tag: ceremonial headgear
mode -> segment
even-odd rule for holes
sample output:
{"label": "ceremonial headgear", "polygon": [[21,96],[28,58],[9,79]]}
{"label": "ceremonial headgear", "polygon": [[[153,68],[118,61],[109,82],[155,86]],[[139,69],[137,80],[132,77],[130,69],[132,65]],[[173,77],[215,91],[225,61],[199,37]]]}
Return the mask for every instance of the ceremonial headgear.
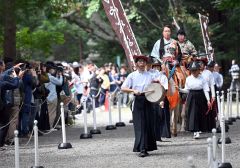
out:
{"label": "ceremonial headgear", "polygon": [[158,58],[151,56],[150,55],[151,60],[151,64],[157,66],[161,66],[161,62]]}
{"label": "ceremonial headgear", "polygon": [[135,61],[135,63],[138,62],[139,59],[142,59],[145,60],[147,63],[149,59],[150,58],[145,55],[134,55],[133,57]]}
{"label": "ceremonial headgear", "polygon": [[212,60],[208,62],[207,66],[211,68],[213,68],[215,64],[215,61],[212,61]]}
{"label": "ceremonial headgear", "polygon": [[193,62],[192,63],[189,68],[191,70],[189,71],[199,70],[200,69],[200,65],[196,62],[195,61]]}
{"label": "ceremonial headgear", "polygon": [[183,29],[179,29],[177,33],[177,35],[182,35],[186,36],[186,34],[184,30]]}
{"label": "ceremonial headgear", "polygon": [[199,57],[197,57],[196,60],[197,62],[202,63],[205,65],[207,65],[208,61],[207,57],[203,56]]}

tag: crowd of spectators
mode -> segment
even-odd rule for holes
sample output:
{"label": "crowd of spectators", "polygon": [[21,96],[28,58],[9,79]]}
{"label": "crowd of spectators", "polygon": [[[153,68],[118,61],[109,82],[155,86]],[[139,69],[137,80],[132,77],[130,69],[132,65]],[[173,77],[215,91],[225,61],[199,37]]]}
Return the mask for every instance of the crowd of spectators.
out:
{"label": "crowd of spectators", "polygon": [[[0,147],[6,145],[13,136],[13,130],[18,129],[20,138],[29,138],[33,128],[33,123],[35,119],[38,120],[38,127],[41,132],[46,132],[52,129],[59,129],[61,123],[59,122],[60,114],[60,102],[64,102],[65,106],[68,110],[75,110],[76,114],[82,111],[84,101],[89,102],[88,111],[89,113],[91,111],[92,99],[94,98],[96,103],[96,107],[100,109],[104,106],[106,96],[109,92],[113,94],[121,90],[120,89],[121,85],[127,76],[127,66],[125,65],[117,66],[111,63],[105,63],[102,67],[98,68],[94,63],[90,62],[81,64],[78,62],[69,63],[65,62],[53,62],[49,61],[44,63],[38,62],[29,62],[23,61],[15,64],[11,61],[7,62],[0,60]],[[125,108],[128,100],[128,95],[122,92],[122,104]],[[67,115],[66,113],[66,122],[68,123]]]}

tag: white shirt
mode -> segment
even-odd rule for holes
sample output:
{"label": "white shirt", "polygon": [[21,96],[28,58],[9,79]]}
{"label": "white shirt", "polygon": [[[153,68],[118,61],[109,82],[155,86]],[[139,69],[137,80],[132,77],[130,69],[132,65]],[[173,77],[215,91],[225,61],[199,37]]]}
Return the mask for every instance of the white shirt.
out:
{"label": "white shirt", "polygon": [[87,83],[83,83],[81,82],[86,81],[86,74],[85,76],[84,71],[82,74],[78,75],[76,73],[72,72],[72,78],[74,85],[75,88],[77,93],[80,94],[84,93],[83,92],[83,89],[86,84]]}
{"label": "white shirt", "polygon": [[137,70],[129,74],[124,82],[121,87],[122,88],[130,88],[136,90],[140,92],[143,92],[145,89],[154,79],[153,77],[148,71],[140,72]]}
{"label": "white shirt", "polygon": [[191,75],[186,78],[185,88],[183,89],[190,90],[200,90],[209,91],[209,88],[207,82],[203,77],[202,75],[199,75],[197,78],[192,75]]}
{"label": "white shirt", "polygon": [[[164,48],[165,52],[163,56],[163,57],[167,57],[175,55],[174,54],[174,52],[173,54],[170,48],[171,44],[174,40],[173,39],[167,40],[164,38],[163,37],[164,41]],[[161,42],[160,38],[154,45],[153,50],[152,48],[151,56],[158,58],[160,58],[160,52],[159,54],[160,44],[160,40]]]}
{"label": "white shirt", "polygon": [[210,87],[215,85],[214,77],[211,71],[210,71],[206,69],[202,72],[203,79],[204,78],[207,82],[208,86]]}
{"label": "white shirt", "polygon": [[220,88],[223,86],[223,78],[222,74],[221,74],[218,72],[213,72],[214,80],[217,87]]}
{"label": "white shirt", "polygon": [[48,72],[49,81],[50,81],[49,83],[45,83],[45,87],[50,91],[48,95],[47,100],[51,102],[55,100],[56,99],[57,99],[56,85],[61,86],[63,82],[63,77],[61,76],[58,78],[54,76],[53,76],[49,73]]}
{"label": "white shirt", "polygon": [[165,90],[168,90],[168,79],[164,73],[162,72],[157,71],[159,70],[150,69],[149,72],[153,77],[154,80],[159,80],[161,85],[162,85]]}
{"label": "white shirt", "polygon": [[208,86],[211,90],[211,96],[214,97],[215,97],[215,86],[214,88],[215,83],[214,79],[213,74],[212,72],[206,69],[204,69],[204,71],[202,73],[203,78],[207,81]]}

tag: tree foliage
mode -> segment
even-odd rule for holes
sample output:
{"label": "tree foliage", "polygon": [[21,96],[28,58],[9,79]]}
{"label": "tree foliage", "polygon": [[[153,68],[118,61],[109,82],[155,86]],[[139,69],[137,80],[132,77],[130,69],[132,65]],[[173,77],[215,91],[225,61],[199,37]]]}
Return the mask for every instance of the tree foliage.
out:
{"label": "tree foliage", "polygon": [[[100,56],[96,61],[100,63],[114,61],[116,56],[120,55],[124,61],[125,56],[124,52],[115,34],[112,29],[103,9],[101,0],[30,0],[26,1],[16,0],[16,4],[15,13],[17,25],[17,55],[26,58],[40,59],[40,57],[46,57],[53,56],[59,60],[67,59],[67,61],[79,60],[81,58],[86,58],[92,53]],[[178,23],[185,29],[188,39],[193,42],[198,50],[204,51],[203,43],[199,21],[197,13],[209,16],[210,24],[210,37],[216,54],[217,60],[223,60],[233,58],[237,58],[240,54],[240,50],[238,46],[240,37],[240,22],[239,18],[240,10],[240,4],[238,0],[177,0],[121,0],[126,13],[136,37],[140,48],[143,53],[149,54],[154,44],[161,36],[163,25],[172,23],[172,18],[175,17]],[[0,45],[2,45],[3,37],[3,27],[2,20],[4,16],[2,7],[0,4]],[[176,37],[176,32],[173,28],[173,37]],[[94,45],[89,45],[89,41],[94,41]],[[0,56],[4,52],[0,47]]]}

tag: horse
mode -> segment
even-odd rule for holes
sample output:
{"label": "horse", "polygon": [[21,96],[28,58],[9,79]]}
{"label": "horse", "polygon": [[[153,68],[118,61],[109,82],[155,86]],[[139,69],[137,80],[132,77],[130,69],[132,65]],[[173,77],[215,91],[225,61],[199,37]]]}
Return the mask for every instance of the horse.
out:
{"label": "horse", "polygon": [[177,136],[177,127],[178,121],[180,122],[181,126],[180,132],[185,130],[186,120],[185,106],[184,99],[180,94],[178,90],[178,88],[184,88],[187,76],[191,73],[187,70],[186,66],[188,62],[184,61],[179,65],[174,65],[170,71],[170,66],[173,61],[172,59],[169,60],[165,59],[164,61],[167,66],[161,68],[164,70],[169,79],[169,88],[166,95],[169,102],[170,108],[170,115],[171,115],[170,119],[171,129],[171,133],[173,136]]}

